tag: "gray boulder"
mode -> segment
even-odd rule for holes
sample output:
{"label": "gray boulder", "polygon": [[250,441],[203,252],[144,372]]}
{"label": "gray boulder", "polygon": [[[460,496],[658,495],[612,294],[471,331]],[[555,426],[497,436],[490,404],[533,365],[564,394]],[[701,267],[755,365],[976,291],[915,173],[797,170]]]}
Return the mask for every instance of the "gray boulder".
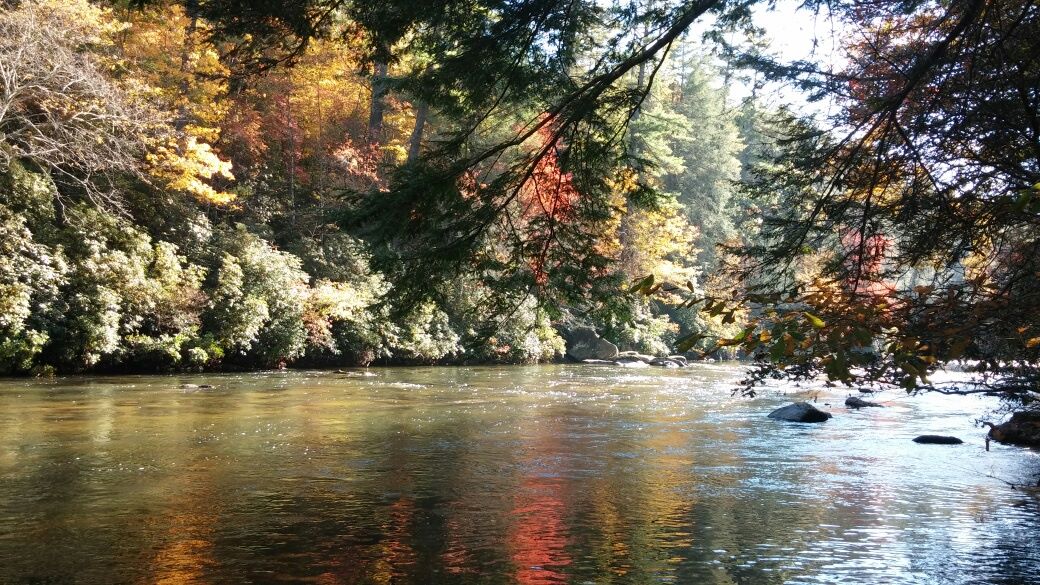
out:
{"label": "gray boulder", "polygon": [[595,365],[609,365],[613,366],[617,365],[617,362],[611,360],[591,359],[585,359],[580,362],[584,364]]}
{"label": "gray boulder", "polygon": [[851,408],[880,407],[882,407],[882,405],[878,403],[868,401],[852,396],[851,396],[845,399],[845,406]]}
{"label": "gray boulder", "polygon": [[672,355],[667,357],[667,359],[674,361],[680,364],[684,367],[688,365],[688,361],[686,357],[682,355]]}
{"label": "gray boulder", "polygon": [[589,327],[577,327],[563,332],[566,343],[566,355],[572,359],[580,362],[587,359],[612,360],[618,355],[618,349],[616,345],[600,337],[595,330]]}
{"label": "gray boulder", "polygon": [[679,368],[685,365],[669,358],[654,358],[650,363],[650,365],[655,366],[659,366],[669,368]]}
{"label": "gray boulder", "polygon": [[951,445],[964,443],[961,439],[952,436],[930,435],[922,435],[913,439],[913,442],[921,444],[940,444]]}
{"label": "gray boulder", "polygon": [[768,418],[793,422],[820,423],[826,421],[833,416],[831,414],[820,410],[806,402],[798,402],[777,409],[771,412],[768,416]]}

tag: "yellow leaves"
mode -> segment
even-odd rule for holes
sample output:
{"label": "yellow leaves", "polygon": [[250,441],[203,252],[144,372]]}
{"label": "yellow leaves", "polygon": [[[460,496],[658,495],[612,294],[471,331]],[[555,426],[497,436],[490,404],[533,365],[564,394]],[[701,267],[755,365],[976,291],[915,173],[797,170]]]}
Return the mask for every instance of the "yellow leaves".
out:
{"label": "yellow leaves", "polygon": [[1031,349],[1040,346],[1040,337],[1034,337],[1026,341],[1025,347]]}
{"label": "yellow leaves", "polygon": [[819,317],[809,312],[804,312],[803,314],[812,326],[817,329],[821,329],[825,327],[826,323]]}
{"label": "yellow leaves", "polygon": [[207,143],[214,143],[220,138],[221,130],[220,128],[208,127],[190,124],[185,127],[185,134],[195,140]]}
{"label": "yellow leaves", "polygon": [[36,0],[26,5],[35,17],[60,23],[62,33],[76,44],[89,45],[111,45],[111,36],[123,29],[123,24],[111,18],[111,10],[101,8],[86,0]]}
{"label": "yellow leaves", "polygon": [[626,168],[618,173],[617,177],[608,181],[609,185],[614,192],[624,195],[635,192],[639,188],[638,177],[638,173],[634,170],[630,168]]}
{"label": "yellow leaves", "polygon": [[231,163],[220,159],[207,143],[199,142],[192,136],[178,144],[171,142],[155,146],[147,156],[150,175],[164,182],[169,189],[185,192],[204,202],[219,204],[229,204],[234,198],[233,194],[216,190],[205,181],[218,177],[233,180]]}
{"label": "yellow leaves", "polygon": [[682,282],[696,278],[697,271],[685,263],[687,259],[692,256],[696,249],[694,245],[696,234],[695,228],[689,224],[687,217],[678,204],[672,201],[661,202],[657,210],[632,209],[625,220],[629,236],[628,241],[627,260],[629,265],[624,268],[631,274],[656,273],[661,281]]}
{"label": "yellow leaves", "polygon": [[[129,28],[119,37],[125,72],[138,84],[148,87],[153,98],[162,104],[163,108],[212,131],[223,123],[228,107],[226,78],[229,70],[220,60],[219,51],[205,41],[207,31],[203,20],[193,22],[179,5],[169,4],[129,12]],[[209,135],[193,134],[202,140],[211,142],[216,139]]]}

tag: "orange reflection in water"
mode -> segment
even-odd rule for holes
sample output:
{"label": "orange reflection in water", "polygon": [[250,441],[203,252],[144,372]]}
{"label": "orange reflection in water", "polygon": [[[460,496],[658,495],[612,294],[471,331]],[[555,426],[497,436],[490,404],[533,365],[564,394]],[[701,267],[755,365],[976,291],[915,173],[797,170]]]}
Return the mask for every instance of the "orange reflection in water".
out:
{"label": "orange reflection in water", "polygon": [[183,585],[209,582],[206,578],[207,570],[214,565],[212,528],[218,521],[214,514],[196,510],[190,505],[192,495],[185,495],[174,500],[181,510],[171,514],[167,520],[166,541],[157,551],[152,561],[153,573],[146,582],[165,585]]}
{"label": "orange reflection in water", "polygon": [[563,484],[558,478],[530,476],[522,481],[512,514],[516,518],[513,530],[509,538],[512,560],[517,569],[516,582],[526,585],[540,585],[566,582],[566,576],[559,570],[571,564],[571,559],[565,549],[568,537],[568,529],[564,520],[566,505],[562,498]]}
{"label": "orange reflection in water", "polygon": [[543,585],[568,582],[562,570],[573,562],[566,548],[571,533],[565,517],[569,506],[565,500],[567,484],[559,475],[560,454],[564,449],[558,438],[566,433],[555,424],[535,424],[531,430],[533,439],[520,467],[524,472],[515,493],[510,513],[513,519],[508,539],[511,560],[516,570],[516,581],[522,585]]}

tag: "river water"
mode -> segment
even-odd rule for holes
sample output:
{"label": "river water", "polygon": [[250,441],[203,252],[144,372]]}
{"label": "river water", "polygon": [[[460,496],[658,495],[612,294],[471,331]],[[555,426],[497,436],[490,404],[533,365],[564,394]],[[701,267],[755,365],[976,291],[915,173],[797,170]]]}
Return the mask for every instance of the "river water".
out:
{"label": "river water", "polygon": [[[698,365],[681,370],[564,366],[374,369],[366,376],[311,371],[211,376],[75,378],[0,382],[0,583],[612,583],[1040,583],[1040,494],[1008,483],[1036,482],[1040,461],[1037,452],[994,444],[989,452],[973,420],[995,406],[994,399],[881,394],[885,407],[849,412],[841,406],[846,389],[808,390],[835,418],[819,426],[784,423],[764,418],[770,409],[806,395],[806,390],[768,391],[753,400],[730,395],[740,370],[725,365]],[[965,445],[917,445],[909,439],[923,433],[958,435]],[[184,383],[214,385],[212,389],[182,389]]]}

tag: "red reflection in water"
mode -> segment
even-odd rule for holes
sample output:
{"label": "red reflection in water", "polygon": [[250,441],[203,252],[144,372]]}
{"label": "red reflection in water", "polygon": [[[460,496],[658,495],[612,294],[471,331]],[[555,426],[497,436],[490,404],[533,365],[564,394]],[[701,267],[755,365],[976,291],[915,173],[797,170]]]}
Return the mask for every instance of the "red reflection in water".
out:
{"label": "red reflection in water", "polygon": [[383,536],[377,543],[361,548],[346,546],[334,561],[335,568],[317,577],[315,581],[322,585],[349,585],[363,583],[386,584],[408,582],[417,562],[417,555],[410,542],[415,526],[416,506],[411,498],[403,497],[394,501],[387,509],[387,516],[381,524]]}
{"label": "red reflection in water", "polygon": [[473,560],[462,537],[465,530],[464,524],[455,518],[449,518],[446,522],[446,531],[447,547],[441,558],[445,572],[455,575],[466,573],[475,573],[476,569],[472,567]]}
{"label": "red reflection in water", "polygon": [[416,556],[415,552],[409,543],[414,523],[415,509],[414,502],[409,498],[401,498],[393,503],[390,507],[390,515],[388,523],[384,525],[386,536],[381,545],[383,553],[376,572],[379,582],[389,582],[406,577],[416,562]]}
{"label": "red reflection in water", "polygon": [[567,582],[566,576],[559,570],[571,564],[571,559],[565,549],[568,533],[564,518],[566,506],[562,498],[563,487],[560,479],[539,477],[527,477],[521,484],[512,514],[517,518],[509,539],[513,562],[517,569],[516,578],[521,585],[540,585]]}

